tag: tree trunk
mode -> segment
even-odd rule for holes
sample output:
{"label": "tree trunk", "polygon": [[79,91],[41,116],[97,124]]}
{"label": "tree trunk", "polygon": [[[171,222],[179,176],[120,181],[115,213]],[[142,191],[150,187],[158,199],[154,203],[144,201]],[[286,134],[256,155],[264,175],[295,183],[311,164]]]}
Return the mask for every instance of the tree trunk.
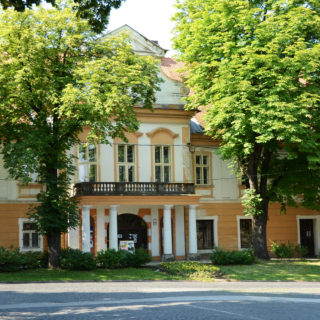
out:
{"label": "tree trunk", "polygon": [[253,243],[254,253],[257,258],[267,260],[269,259],[269,256],[267,248],[267,241],[266,232],[268,213],[268,207],[266,207],[263,213],[253,218]]}
{"label": "tree trunk", "polygon": [[50,269],[53,269],[59,267],[60,263],[59,262],[61,247],[61,237],[60,232],[55,232],[53,231],[47,234],[48,244],[48,265]]}

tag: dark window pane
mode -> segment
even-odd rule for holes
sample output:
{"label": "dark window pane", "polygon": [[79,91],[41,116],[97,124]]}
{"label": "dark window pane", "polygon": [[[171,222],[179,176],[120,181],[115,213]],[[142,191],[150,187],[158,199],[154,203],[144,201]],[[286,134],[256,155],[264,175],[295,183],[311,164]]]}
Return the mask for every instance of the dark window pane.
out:
{"label": "dark window pane", "polygon": [[38,248],[39,246],[39,238],[38,233],[32,233],[32,247],[34,248]]}
{"label": "dark window pane", "polygon": [[83,145],[79,145],[79,161],[82,162],[86,161],[87,160],[86,151],[86,147]]}
{"label": "dark window pane", "polygon": [[94,145],[89,145],[88,148],[89,157],[89,161],[94,162],[96,161],[96,146]]}
{"label": "dark window pane", "polygon": [[165,166],[163,167],[164,173],[164,182],[169,182],[170,180],[170,168],[169,166]]}
{"label": "dark window pane", "polygon": [[89,180],[91,182],[97,181],[96,176],[97,178],[96,169],[96,165],[90,165]]}
{"label": "dark window pane", "polygon": [[203,156],[202,160],[203,158],[203,163],[202,161],[203,165],[207,165],[208,163],[208,157],[207,156]]}
{"label": "dark window pane", "polygon": [[196,164],[201,164],[201,156],[198,156],[197,154],[196,159]]}
{"label": "dark window pane", "polygon": [[196,182],[197,184],[201,184],[201,169],[200,167],[196,167]]}
{"label": "dark window pane", "polygon": [[159,166],[155,166],[155,181],[157,182],[161,182],[161,167]]}
{"label": "dark window pane", "polygon": [[170,158],[169,153],[169,147],[165,146],[164,148],[163,146],[163,162],[165,163],[169,163],[169,156]]}
{"label": "dark window pane", "polygon": [[155,163],[160,163],[161,161],[161,147],[157,146],[155,148]]}
{"label": "dark window pane", "polygon": [[118,145],[118,162],[125,162],[125,154],[124,156],[125,150],[125,146],[123,145]]}
{"label": "dark window pane", "polygon": [[29,233],[23,233],[23,247],[26,248],[30,247],[30,240]]}
{"label": "dark window pane", "polygon": [[127,162],[131,163],[134,162],[134,146],[127,146]]}
{"label": "dark window pane", "polygon": [[197,241],[198,249],[213,249],[214,245],[213,225],[214,221],[212,220],[198,220],[197,223]]}
{"label": "dark window pane", "polygon": [[240,232],[241,248],[250,248],[252,245],[252,223],[251,219],[240,219]]}
{"label": "dark window pane", "polygon": [[119,166],[119,181],[121,182],[125,182],[125,166]]}
{"label": "dark window pane", "polygon": [[128,182],[134,182],[134,168],[133,166],[129,166],[128,169]]}
{"label": "dark window pane", "polygon": [[36,228],[36,227],[35,223],[25,222],[27,223],[23,223],[23,230],[35,230]]}
{"label": "dark window pane", "polygon": [[208,169],[207,167],[203,167],[203,184],[208,184]]}

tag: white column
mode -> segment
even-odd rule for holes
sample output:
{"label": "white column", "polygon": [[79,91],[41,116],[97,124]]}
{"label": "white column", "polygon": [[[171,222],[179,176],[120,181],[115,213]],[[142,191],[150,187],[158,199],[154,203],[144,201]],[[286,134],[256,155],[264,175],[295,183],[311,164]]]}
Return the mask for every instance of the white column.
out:
{"label": "white column", "polygon": [[111,205],[110,208],[110,213],[109,232],[109,248],[112,249],[118,250],[118,235],[117,216],[117,211],[118,205]]}
{"label": "white column", "polygon": [[189,254],[197,254],[197,242],[196,223],[196,209],[197,205],[189,205],[189,248]]}
{"label": "white column", "polygon": [[163,241],[164,255],[172,255],[172,236],[171,217],[171,211],[172,205],[166,205],[164,206],[163,225]]}
{"label": "white column", "polygon": [[82,206],[82,251],[85,252],[90,252],[90,206]]}
{"label": "white column", "polygon": [[105,235],[106,237],[105,222],[105,208],[103,207],[98,207],[97,210],[97,240],[96,238],[97,244],[97,251],[104,250],[106,250]]}

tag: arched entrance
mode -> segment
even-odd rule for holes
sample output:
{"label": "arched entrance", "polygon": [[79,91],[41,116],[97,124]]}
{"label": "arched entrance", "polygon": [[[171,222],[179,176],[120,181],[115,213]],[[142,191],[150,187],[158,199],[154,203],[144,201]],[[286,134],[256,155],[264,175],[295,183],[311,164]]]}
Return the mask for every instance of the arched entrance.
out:
{"label": "arched entrance", "polygon": [[117,220],[118,222],[118,241],[125,241],[130,240],[134,241],[135,248],[142,248],[146,249],[148,248],[147,225],[145,221],[137,215],[127,213],[119,215]]}

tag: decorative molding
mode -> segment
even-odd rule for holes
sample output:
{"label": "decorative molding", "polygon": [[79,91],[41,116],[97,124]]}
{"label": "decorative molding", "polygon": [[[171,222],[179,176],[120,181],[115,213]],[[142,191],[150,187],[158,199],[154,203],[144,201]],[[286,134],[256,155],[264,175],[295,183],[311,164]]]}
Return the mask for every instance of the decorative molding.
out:
{"label": "decorative molding", "polygon": [[170,130],[166,128],[157,128],[152,131],[146,134],[148,137],[152,139],[154,136],[160,133],[167,133],[172,139],[176,139],[179,135],[174,133]]}

